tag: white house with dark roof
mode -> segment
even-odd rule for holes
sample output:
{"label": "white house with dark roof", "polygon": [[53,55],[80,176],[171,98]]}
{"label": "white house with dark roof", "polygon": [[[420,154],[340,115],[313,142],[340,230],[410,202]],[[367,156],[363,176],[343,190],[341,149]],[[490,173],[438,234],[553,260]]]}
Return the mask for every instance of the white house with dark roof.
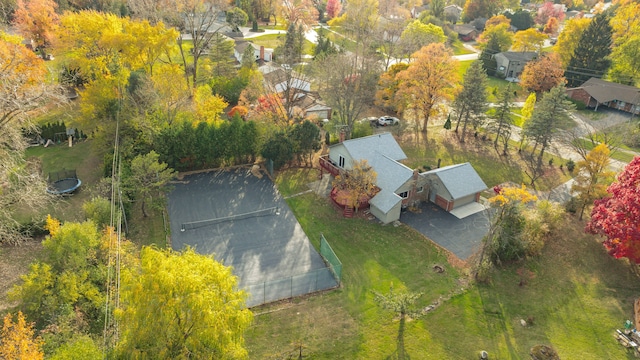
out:
{"label": "white house with dark roof", "polygon": [[349,140],[333,145],[329,149],[328,159],[321,159],[321,166],[335,175],[334,168],[338,171],[347,171],[352,169],[355,161],[365,160],[377,174],[376,186],[381,190],[369,201],[370,207],[370,212],[385,224],[399,219],[402,208],[421,201],[430,201],[449,211],[474,203],[477,205],[480,195],[487,187],[469,163],[453,165],[433,170],[423,173],[418,173],[400,162],[406,159],[406,155],[390,133],[383,133],[361,138]]}

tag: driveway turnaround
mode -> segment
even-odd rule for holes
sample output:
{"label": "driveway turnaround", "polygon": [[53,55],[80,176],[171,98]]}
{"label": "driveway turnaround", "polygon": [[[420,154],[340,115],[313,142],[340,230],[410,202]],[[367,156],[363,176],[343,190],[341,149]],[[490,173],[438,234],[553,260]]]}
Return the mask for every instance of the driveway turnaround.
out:
{"label": "driveway turnaround", "polygon": [[239,279],[239,287],[251,293],[247,302],[248,307],[312,292],[332,288],[338,285],[322,258],[313,247],[294,215],[269,178],[256,178],[247,168],[231,171],[218,171],[185,176],[182,182],[177,184],[169,195],[169,216],[171,228],[171,241],[173,250],[181,250],[188,245],[201,254],[213,254],[215,259],[227,266],[233,266],[233,272]]}
{"label": "driveway turnaround", "polygon": [[480,212],[460,219],[449,213],[432,203],[422,203],[419,208],[419,212],[406,211],[401,213],[400,221],[412,227],[425,236],[463,260],[467,259],[480,249],[482,239],[487,233],[489,229],[489,220],[485,211]]}

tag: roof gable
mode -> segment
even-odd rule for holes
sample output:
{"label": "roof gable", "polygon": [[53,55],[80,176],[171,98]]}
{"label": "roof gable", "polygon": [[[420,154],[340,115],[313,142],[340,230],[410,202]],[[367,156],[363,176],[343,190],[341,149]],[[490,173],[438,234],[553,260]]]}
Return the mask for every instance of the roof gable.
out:
{"label": "roof gable", "polygon": [[382,212],[386,213],[399,203],[402,199],[400,196],[391,191],[385,190],[383,189],[374,196],[369,202],[372,205],[378,208]]}
{"label": "roof gable", "polygon": [[468,161],[467,163],[452,165],[440,168],[423,173],[425,175],[433,175],[438,177],[444,186],[451,195],[454,200],[486,190],[487,186]]}

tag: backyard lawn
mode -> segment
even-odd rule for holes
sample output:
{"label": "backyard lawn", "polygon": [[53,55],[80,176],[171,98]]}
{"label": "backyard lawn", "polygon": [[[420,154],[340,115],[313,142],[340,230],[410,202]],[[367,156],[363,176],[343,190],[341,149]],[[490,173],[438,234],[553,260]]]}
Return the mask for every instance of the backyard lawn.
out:
{"label": "backyard lawn", "polygon": [[[533,344],[553,345],[563,359],[618,359],[633,357],[613,339],[613,332],[632,316],[633,300],[639,293],[638,278],[624,262],[612,259],[592,236],[583,233],[583,223],[568,214],[562,229],[554,232],[541,256],[506,265],[493,273],[491,282],[484,284],[467,284],[468,267],[450,267],[445,253],[407,226],[384,226],[362,218],[346,219],[326,200],[311,193],[287,200],[303,228],[317,247],[320,232],[324,234],[343,263],[342,288],[331,292],[254,309],[257,317],[245,337],[251,358],[282,358],[297,355],[301,349],[304,357],[319,359],[350,359],[393,358],[400,344],[412,359],[474,359],[482,349],[496,359],[526,359]],[[407,322],[402,335],[403,342],[398,342],[399,323],[393,314],[382,310],[373,300],[372,290],[386,293],[392,284],[395,290],[406,289],[424,294],[419,301],[420,308],[439,300],[439,306],[420,319]],[[276,180],[284,195],[297,193],[317,177],[316,170],[293,170],[280,173]],[[432,270],[434,264],[443,265],[446,271],[440,275]],[[520,324],[521,320],[528,322],[526,328]]]}

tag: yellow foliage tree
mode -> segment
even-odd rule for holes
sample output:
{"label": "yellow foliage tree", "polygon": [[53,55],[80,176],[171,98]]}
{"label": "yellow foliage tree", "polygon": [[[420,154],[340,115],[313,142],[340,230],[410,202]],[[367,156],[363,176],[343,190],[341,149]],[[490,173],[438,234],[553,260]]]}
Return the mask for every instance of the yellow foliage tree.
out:
{"label": "yellow foliage tree", "polygon": [[210,85],[203,85],[197,87],[195,91],[193,100],[195,109],[196,121],[195,125],[200,122],[206,122],[212,124],[219,124],[221,120],[220,116],[228,105],[222,97],[213,94]]}
{"label": "yellow foliage tree", "polygon": [[40,360],[45,357],[41,349],[43,342],[40,338],[34,336],[33,324],[28,324],[23,316],[22,312],[18,312],[15,323],[10,313],[5,316],[3,320],[3,325],[0,334],[0,359],[7,360]]}
{"label": "yellow foliage tree", "polygon": [[596,200],[607,196],[607,188],[613,180],[615,172],[609,170],[610,158],[610,150],[606,144],[599,144],[587,154],[585,160],[577,162],[575,181],[572,187],[572,191],[578,193],[577,197],[580,208],[580,213],[579,218],[582,219],[585,208]]}
{"label": "yellow foliage tree", "polygon": [[530,28],[530,29],[519,31],[514,35],[514,39],[513,50],[518,51],[526,52],[531,51],[540,53],[545,40],[549,37],[545,34],[540,32],[534,28]]}
{"label": "yellow foliage tree", "polygon": [[339,194],[338,200],[344,200],[348,206],[358,209],[361,200],[372,198],[377,193],[378,189],[376,185],[377,174],[365,159],[359,161],[354,161],[351,169],[347,173],[336,176],[333,183],[334,187],[342,190]]}

